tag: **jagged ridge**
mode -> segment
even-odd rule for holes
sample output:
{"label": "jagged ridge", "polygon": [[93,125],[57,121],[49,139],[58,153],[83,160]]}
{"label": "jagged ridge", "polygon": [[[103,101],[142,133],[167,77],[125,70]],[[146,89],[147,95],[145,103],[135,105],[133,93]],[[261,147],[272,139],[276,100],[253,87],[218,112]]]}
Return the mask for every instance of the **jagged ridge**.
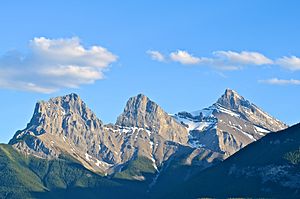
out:
{"label": "jagged ridge", "polygon": [[[13,147],[24,153],[47,159],[59,158],[63,154],[69,154],[87,168],[95,172],[99,172],[105,175],[114,175],[119,172],[125,172],[133,162],[145,158],[146,162],[152,162],[151,166],[154,174],[158,175],[168,165],[167,161],[175,157],[181,157],[180,164],[189,165],[198,165],[199,169],[203,169],[217,161],[222,160],[253,141],[261,138],[270,130],[279,130],[287,126],[271,117],[239,95],[234,91],[227,89],[222,97],[210,107],[193,113],[182,112],[177,114],[173,117],[166,113],[162,108],[145,96],[141,94],[129,99],[122,114],[118,118],[115,125],[105,125],[97,117],[76,94],[70,94],[62,97],[52,98],[48,102],[42,101],[37,103],[32,119],[24,130],[18,131],[10,142]],[[140,171],[135,174],[130,174],[132,178],[139,180],[145,180]]]}
{"label": "jagged ridge", "polygon": [[190,133],[189,136],[189,143],[194,147],[204,147],[211,150],[222,153],[227,157],[244,147],[250,143],[259,139],[268,133],[268,132],[281,130],[287,128],[288,126],[274,118],[270,116],[255,105],[246,100],[235,91],[228,89],[226,89],[225,93],[210,107],[190,113],[186,112],[180,112],[174,115],[174,118],[186,126]]}

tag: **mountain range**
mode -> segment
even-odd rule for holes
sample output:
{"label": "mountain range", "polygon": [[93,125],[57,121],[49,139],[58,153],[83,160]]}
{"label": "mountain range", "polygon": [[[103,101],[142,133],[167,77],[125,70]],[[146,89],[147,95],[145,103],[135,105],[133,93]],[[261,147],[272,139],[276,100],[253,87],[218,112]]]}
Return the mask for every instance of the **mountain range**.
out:
{"label": "mountain range", "polygon": [[[168,114],[158,105],[143,94],[132,97],[128,100],[123,112],[117,119],[116,124],[104,124],[88,107],[78,95],[73,93],[65,96],[53,98],[48,101],[41,101],[36,104],[32,118],[25,128],[16,132],[7,145],[0,145],[0,173],[2,181],[0,185],[0,197],[7,198],[17,198],[24,196],[31,198],[76,197],[96,198],[100,193],[103,197],[156,198],[172,195],[191,198],[204,196],[219,197],[235,196],[227,193],[221,183],[228,183],[224,180],[218,181],[219,192],[213,192],[211,188],[200,189],[196,187],[206,187],[202,179],[211,179],[209,175],[214,176],[213,180],[206,183],[214,187],[215,175],[220,173],[221,179],[232,179],[232,175],[247,178],[248,172],[253,173],[249,177],[257,178],[258,172],[263,173],[278,166],[274,163],[258,167],[245,166],[249,164],[261,164],[252,156],[258,156],[261,150],[267,159],[279,154],[278,161],[293,168],[285,170],[291,178],[293,172],[299,176],[298,163],[293,154],[297,157],[299,144],[299,139],[288,132],[299,132],[298,126],[290,127],[276,119],[231,89],[226,89],[224,94],[214,103],[209,107],[192,112],[182,111],[175,114]],[[236,196],[270,196],[278,194],[272,186],[252,192],[239,192],[235,190]],[[271,138],[280,140],[277,145],[280,149],[288,139],[292,139],[291,144],[295,147],[288,147],[278,154],[272,151],[274,147],[264,144],[258,144]],[[300,195],[298,183],[292,183],[294,192],[290,195],[294,197]],[[236,173],[232,172],[228,174],[229,165],[236,165]],[[288,191],[291,185],[283,180],[286,186],[278,184]],[[293,160],[288,160],[288,153],[292,153]],[[184,196],[185,190],[189,190],[190,195]],[[179,187],[177,192],[172,191],[174,187]],[[245,169],[238,164],[243,161]],[[8,188],[14,184],[18,189]],[[237,179],[233,184],[240,185]],[[277,186],[278,181],[271,182]],[[288,178],[284,175],[280,180]],[[281,138],[282,133],[286,136]],[[252,151],[247,153],[243,151]]]}

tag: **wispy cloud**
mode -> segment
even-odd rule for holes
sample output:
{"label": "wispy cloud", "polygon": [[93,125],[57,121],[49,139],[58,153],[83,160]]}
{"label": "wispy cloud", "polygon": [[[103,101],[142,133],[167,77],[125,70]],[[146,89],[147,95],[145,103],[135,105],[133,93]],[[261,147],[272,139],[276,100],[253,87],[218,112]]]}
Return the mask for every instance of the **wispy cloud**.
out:
{"label": "wispy cloud", "polygon": [[173,61],[178,62],[185,65],[190,65],[199,64],[201,62],[201,58],[196,57],[190,54],[186,51],[180,50],[178,50],[175,52],[170,53],[170,59]]}
{"label": "wispy cloud", "polygon": [[295,56],[291,56],[289,57],[285,56],[281,58],[280,58],[276,61],[278,65],[282,66],[283,67],[293,71],[300,70],[300,58],[299,58]]}
{"label": "wispy cloud", "polygon": [[157,61],[161,62],[165,61],[165,58],[163,54],[158,51],[149,50],[148,49],[147,54],[149,54],[152,59]]}
{"label": "wispy cloud", "polygon": [[300,85],[300,80],[294,79],[286,79],[270,78],[272,79],[260,80],[259,81],[260,83],[264,83],[274,85]]}
{"label": "wispy cloud", "polygon": [[262,54],[257,52],[241,51],[243,52],[225,51],[217,51],[213,52],[211,57],[204,57],[196,56],[186,51],[182,50],[176,50],[178,51],[170,52],[169,56],[165,56],[158,51],[151,51],[151,54],[149,53],[153,59],[160,61],[157,57],[163,57],[164,62],[167,58],[170,61],[178,62],[184,65],[204,65],[221,70],[238,70],[242,68],[247,65],[260,65],[273,64],[273,61]]}
{"label": "wispy cloud", "polygon": [[[293,56],[287,57],[285,56],[281,58],[272,60],[266,56],[261,53],[252,51],[243,51],[239,52],[231,51],[216,51],[212,52],[211,56],[205,57],[197,56],[192,54],[187,51],[181,50],[176,51],[172,52],[167,57],[158,51],[151,51],[151,55],[148,51],[148,53],[153,57],[151,58],[159,61],[162,60],[164,61],[167,60],[170,62],[178,62],[184,65],[200,65],[209,67],[214,68],[218,70],[238,70],[242,69],[247,66],[256,66],[269,65],[274,66],[274,65],[282,67],[292,71],[300,70],[300,58]],[[260,83],[275,85],[300,85],[300,80],[291,78],[292,79],[288,79],[270,78],[272,79],[258,80],[259,84]],[[157,57],[163,57],[163,59],[155,58]]]}
{"label": "wispy cloud", "polygon": [[4,88],[46,93],[51,93],[63,88],[76,88],[83,84],[89,84],[103,78],[103,72],[109,65],[117,60],[117,56],[101,46],[91,46],[90,48],[86,48],[81,45],[79,38],[76,37],[63,39],[51,39],[40,37],[30,41],[28,54],[24,55],[18,52],[9,52],[0,58],[0,87]]}
{"label": "wispy cloud", "polygon": [[273,62],[273,61],[262,54],[257,52],[241,51],[243,52],[226,51],[216,51],[213,53],[217,58],[222,59],[231,63],[247,65],[257,65],[272,64]]}

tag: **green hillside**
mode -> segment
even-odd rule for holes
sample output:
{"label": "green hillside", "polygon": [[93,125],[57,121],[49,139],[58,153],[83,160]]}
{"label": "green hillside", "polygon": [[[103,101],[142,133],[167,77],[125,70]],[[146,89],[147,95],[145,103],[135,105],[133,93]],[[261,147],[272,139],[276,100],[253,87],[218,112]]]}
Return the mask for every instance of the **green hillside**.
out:
{"label": "green hillside", "polygon": [[120,196],[128,195],[128,196],[132,195],[132,189],[127,189],[127,184],[131,184],[124,181],[111,180],[93,173],[86,169],[81,165],[70,158],[66,157],[62,157],[57,160],[46,160],[37,158],[30,156],[25,156],[16,151],[10,145],[0,144],[0,198],[98,198],[99,194],[104,197],[112,197],[116,198]]}
{"label": "green hillside", "polygon": [[1,144],[0,147],[0,198],[19,198],[26,197],[26,198],[30,197],[29,192],[42,192],[47,190],[43,183],[40,179],[33,171],[28,168],[28,163],[30,162],[29,158],[26,158],[13,149],[10,145]]}

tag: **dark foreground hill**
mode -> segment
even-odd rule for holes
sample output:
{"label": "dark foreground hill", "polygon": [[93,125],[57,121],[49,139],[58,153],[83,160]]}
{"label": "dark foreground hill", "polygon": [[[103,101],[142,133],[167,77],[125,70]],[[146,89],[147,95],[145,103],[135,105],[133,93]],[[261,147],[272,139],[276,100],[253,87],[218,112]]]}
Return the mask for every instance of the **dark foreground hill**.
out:
{"label": "dark foreground hill", "polygon": [[300,123],[285,130],[268,134],[260,140],[249,145],[220,164],[204,171],[200,173],[187,182],[178,187],[166,195],[176,198],[201,198],[205,197],[222,198],[239,197],[262,198],[300,198]]}

